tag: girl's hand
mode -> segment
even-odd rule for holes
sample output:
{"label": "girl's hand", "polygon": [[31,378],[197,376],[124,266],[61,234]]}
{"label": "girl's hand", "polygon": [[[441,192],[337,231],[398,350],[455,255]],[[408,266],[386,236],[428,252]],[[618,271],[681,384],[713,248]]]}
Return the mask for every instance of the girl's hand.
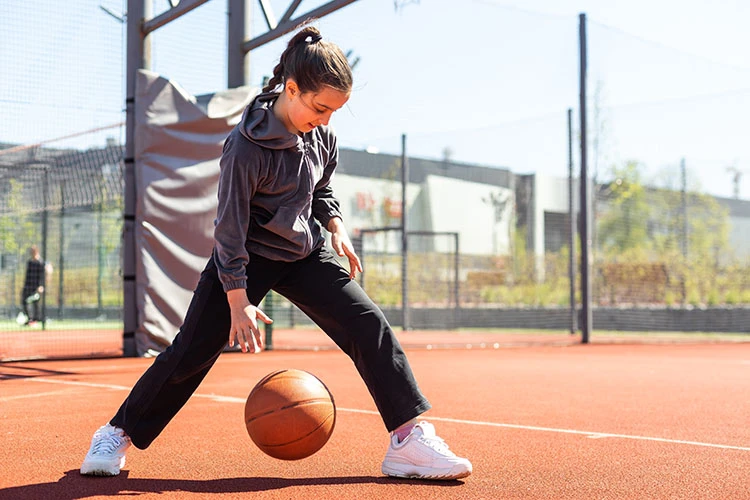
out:
{"label": "girl's hand", "polygon": [[227,298],[230,306],[231,314],[231,324],[228,343],[230,347],[234,347],[235,341],[240,345],[242,352],[248,352],[257,353],[261,351],[263,347],[263,340],[258,325],[258,319],[269,325],[273,321],[260,309],[250,303],[247,297],[245,289],[235,289],[227,291]]}
{"label": "girl's hand", "polygon": [[334,251],[340,256],[345,256],[349,259],[350,271],[349,275],[351,279],[355,279],[357,271],[363,272],[362,264],[356,253],[346,230],[341,219],[335,216],[329,223],[327,228],[332,235],[331,240]]}

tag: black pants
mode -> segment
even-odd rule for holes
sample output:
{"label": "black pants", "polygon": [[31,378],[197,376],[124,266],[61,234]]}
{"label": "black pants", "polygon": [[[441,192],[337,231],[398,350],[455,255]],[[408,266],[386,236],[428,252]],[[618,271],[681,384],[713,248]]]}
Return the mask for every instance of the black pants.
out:
{"label": "black pants", "polygon": [[[257,305],[271,288],[286,297],[306,314],[352,359],[374,400],[388,432],[430,408],[430,404],[420,392],[406,357],[384,315],[327,249],[321,248],[304,259],[294,262],[279,262],[252,255],[247,268],[248,283],[247,292],[250,303]],[[200,278],[181,329],[171,345],[157,357],[135,385],[110,423],[125,430],[135,446],[144,450],[157,437],[197,388],[227,344],[231,322],[229,305],[218,276],[214,260],[210,259]]]}
{"label": "black pants", "polygon": [[[40,299],[29,301],[28,299],[37,293],[37,289],[28,289],[24,288],[21,295],[21,300],[23,312],[26,316],[28,321],[42,321],[40,310],[41,297]],[[29,309],[29,305],[31,305],[31,315]]]}

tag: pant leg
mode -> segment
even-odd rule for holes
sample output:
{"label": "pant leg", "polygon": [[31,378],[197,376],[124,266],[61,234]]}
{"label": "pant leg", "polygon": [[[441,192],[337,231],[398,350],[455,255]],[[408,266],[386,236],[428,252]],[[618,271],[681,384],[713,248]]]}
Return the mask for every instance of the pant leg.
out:
{"label": "pant leg", "polygon": [[[110,423],[124,429],[136,447],[146,449],[188,400],[207,374],[227,345],[231,323],[230,309],[214,261],[210,259],[199,280],[183,324],[171,345],[157,357],[135,385]],[[253,272],[248,265],[249,286],[248,297],[253,304],[258,304],[273,284],[273,265],[266,269],[256,263],[255,267],[261,267],[268,272]]]}
{"label": "pant leg", "polygon": [[33,316],[33,320],[38,321],[42,321],[42,317],[40,311],[41,301],[42,301],[41,297],[37,300],[33,301],[32,306]]}
{"label": "pant leg", "polygon": [[28,303],[26,299],[27,299],[30,294],[28,294],[25,289],[21,294],[21,300],[22,308],[23,312],[27,319],[28,322],[32,319],[29,313]]}
{"label": "pant leg", "polygon": [[420,415],[431,407],[419,388],[404,352],[382,312],[365,293],[356,281],[350,279],[349,274],[336,260],[331,252],[324,248],[293,264],[289,272],[274,289],[289,299],[315,322],[353,361],[374,400],[388,431],[392,431],[405,422]]}

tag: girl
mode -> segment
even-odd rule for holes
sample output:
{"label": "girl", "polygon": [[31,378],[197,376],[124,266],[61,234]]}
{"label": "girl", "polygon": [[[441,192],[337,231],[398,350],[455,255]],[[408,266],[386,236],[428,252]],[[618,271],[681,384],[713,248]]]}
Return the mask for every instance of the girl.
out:
{"label": "girl", "polygon": [[[288,298],[320,326],[352,360],[371,394],[392,439],[381,468],[384,474],[398,477],[454,479],[468,476],[473,471],[470,462],[453,454],[431,425],[416,418],[431,407],[418,387],[404,353],[384,315],[353,279],[362,268],[343,223],[339,206],[329,183],[338,159],[336,137],[328,124],[332,114],[347,103],[352,89],[352,73],[346,57],[336,45],[323,40],[317,28],[307,25],[290,40],[267,86],[244,111],[242,119],[225,141],[220,167],[214,252],[199,280],[183,324],[172,344],[152,362],[110,422],[96,431],[80,471],[84,475],[118,475],[124,464],[127,447],[147,448],[192,395],[227,344],[238,343],[243,352],[260,352],[263,340],[257,323],[273,321],[257,306],[270,289]],[[347,258],[351,270],[346,271],[327,248],[319,224],[329,231],[334,252]]]}

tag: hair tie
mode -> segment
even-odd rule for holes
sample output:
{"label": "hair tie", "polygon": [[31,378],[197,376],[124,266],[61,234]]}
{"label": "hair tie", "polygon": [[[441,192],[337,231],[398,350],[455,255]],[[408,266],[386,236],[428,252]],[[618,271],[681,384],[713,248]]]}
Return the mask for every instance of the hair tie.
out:
{"label": "hair tie", "polygon": [[318,34],[313,34],[315,35],[309,35],[309,36],[305,38],[305,41],[310,44],[313,44],[318,42],[322,40],[322,35]]}

